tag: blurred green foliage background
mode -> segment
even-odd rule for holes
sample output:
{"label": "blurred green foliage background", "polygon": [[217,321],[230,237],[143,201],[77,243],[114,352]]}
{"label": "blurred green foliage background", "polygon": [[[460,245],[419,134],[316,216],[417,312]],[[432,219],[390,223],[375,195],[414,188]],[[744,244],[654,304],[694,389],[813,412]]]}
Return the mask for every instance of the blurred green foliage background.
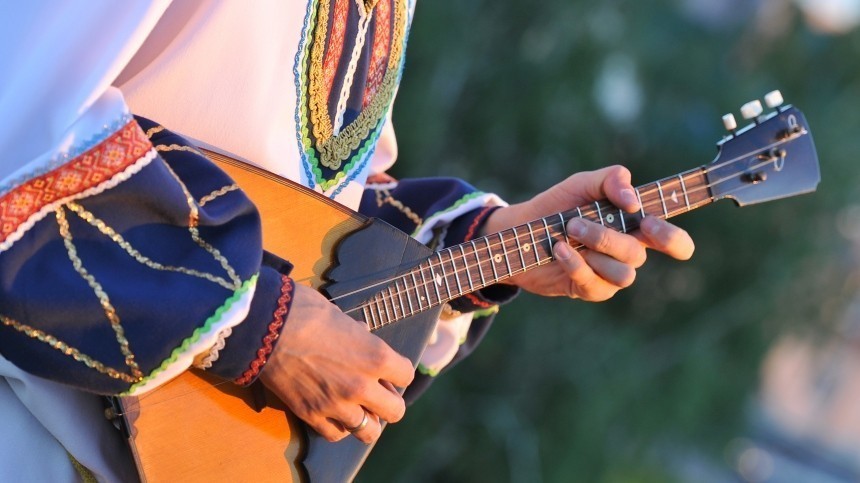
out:
{"label": "blurred green foliage background", "polygon": [[523,200],[572,173],[618,163],[630,168],[638,185],[709,162],[724,131],[719,117],[746,102],[776,88],[807,114],[821,159],[822,181],[816,194],[740,209],[727,201],[676,219],[698,242],[693,260],[683,264],[653,253],[632,287],[602,305],[524,295],[503,309],[487,339],[471,358],[443,376],[401,423],[389,427],[361,473],[359,481],[566,481],[621,482],[705,481],[690,474],[734,475],[735,470],[729,450],[733,441],[749,432],[762,360],[771,345],[788,332],[825,339],[842,336],[834,325],[850,304],[858,286],[856,244],[860,239],[860,210],[857,205],[860,137],[860,33],[852,30],[847,10],[830,21],[850,23],[834,27],[812,17],[811,2],[783,0],[542,1],[419,1],[409,41],[407,65],[394,113],[401,155],[394,176],[458,175],[513,202]]}

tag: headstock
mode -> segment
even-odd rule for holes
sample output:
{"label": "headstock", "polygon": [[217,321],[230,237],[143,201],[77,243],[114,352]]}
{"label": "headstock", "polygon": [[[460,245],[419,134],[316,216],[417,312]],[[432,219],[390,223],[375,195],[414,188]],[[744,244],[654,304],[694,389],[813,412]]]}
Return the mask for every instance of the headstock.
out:
{"label": "headstock", "polygon": [[820,180],[818,160],[810,130],[803,114],[791,105],[782,106],[782,97],[778,90],[765,95],[765,102],[771,113],[764,113],[760,101],[753,101],[744,105],[741,110],[744,117],[753,122],[739,131],[733,116],[728,114],[722,118],[730,134],[718,143],[719,153],[714,162],[706,166],[708,183],[714,200],[729,198],[741,206],[797,195],[814,191]]}

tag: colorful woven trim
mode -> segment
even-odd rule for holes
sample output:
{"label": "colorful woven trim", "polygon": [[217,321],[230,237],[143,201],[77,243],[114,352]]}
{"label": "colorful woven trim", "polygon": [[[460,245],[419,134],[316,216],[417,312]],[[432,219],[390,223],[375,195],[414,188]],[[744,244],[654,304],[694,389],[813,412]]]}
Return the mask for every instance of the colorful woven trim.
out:
{"label": "colorful woven trim", "polygon": [[278,299],[277,304],[277,308],[274,313],[272,322],[268,326],[267,334],[262,338],[263,346],[257,350],[257,357],[251,362],[250,367],[238,378],[234,382],[239,385],[244,385],[248,384],[254,380],[265,365],[274,348],[274,344],[279,337],[283,326],[287,316],[292,299],[293,285],[292,280],[288,277],[282,274],[282,280],[281,295]]}
{"label": "colorful woven trim", "polygon": [[338,77],[348,75],[341,59],[345,59],[345,49],[349,44],[342,22],[354,22],[349,16],[343,0],[316,0],[309,3],[294,68],[296,91],[299,101],[296,106],[297,139],[302,158],[307,186],[327,191],[349,183],[348,174],[364,168],[380,133],[401,76],[411,11],[408,0],[387,0],[379,2],[372,13],[374,22],[372,45],[370,49],[361,49],[363,55],[370,55],[366,88],[362,95],[362,109],[356,118],[336,132],[329,110],[329,103],[340,94],[333,86],[338,85]]}
{"label": "colorful woven trim", "polygon": [[92,148],[55,169],[26,181],[0,197],[0,252],[7,250],[35,224],[58,206],[71,200],[94,195],[115,186],[137,172],[157,156],[149,141],[137,122],[133,120]]}

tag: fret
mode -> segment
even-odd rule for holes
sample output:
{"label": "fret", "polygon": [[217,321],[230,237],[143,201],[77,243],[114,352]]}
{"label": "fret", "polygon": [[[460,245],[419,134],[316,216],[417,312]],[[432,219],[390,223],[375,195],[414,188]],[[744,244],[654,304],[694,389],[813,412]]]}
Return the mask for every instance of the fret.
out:
{"label": "fret", "polygon": [[[398,315],[397,310],[398,308],[395,302],[395,296],[393,292],[392,291],[392,287],[389,285],[387,289],[391,302],[392,311],[394,314],[395,319],[397,319]],[[401,308],[401,314],[402,312],[402,306]]]}
{"label": "fret", "polygon": [[583,215],[581,211],[580,207],[578,207],[576,208],[578,215],[578,216],[581,220],[583,217]]}
{"label": "fret", "polygon": [[639,189],[638,188],[634,188],[634,192],[636,193],[640,206],[640,210],[642,218],[646,216],[640,193]]}
{"label": "fret", "polygon": [[[422,285],[423,285],[428,307],[432,307],[433,305],[428,288],[425,274],[422,268],[419,273],[420,273],[422,281]],[[432,274],[432,264],[428,261],[428,265],[430,265],[431,271]],[[439,296],[437,290],[437,297]],[[439,299],[441,300],[441,296]]]}
{"label": "fret", "polygon": [[384,318],[382,310],[380,308],[380,294],[377,294],[374,298],[375,307],[376,309],[379,321],[379,326],[383,326],[384,324]]}
{"label": "fret", "polygon": [[478,254],[478,250],[474,241],[475,240],[471,240],[470,242],[475,256],[478,268],[480,278],[482,287],[487,285],[484,276],[481,264],[481,261]]}
{"label": "fret", "polygon": [[662,207],[664,213],[664,217],[667,218],[669,217],[662,188],[659,180],[656,183]]}
{"label": "fret", "polygon": [[471,274],[469,268],[469,262],[468,260],[462,244],[459,245],[459,246],[465,268],[466,273],[470,291],[474,291],[474,288]]}
{"label": "fret", "polygon": [[535,255],[536,262],[539,266],[541,263],[538,247],[535,241],[533,230],[530,221],[527,225],[531,242],[531,247]]}
{"label": "fret", "polygon": [[522,247],[520,243],[518,234],[516,229],[517,227],[512,228],[513,231],[518,253],[521,261],[521,266],[523,271],[527,271],[525,260],[523,254]]}
{"label": "fret", "polygon": [[484,240],[486,244],[486,248],[488,252],[490,264],[493,272],[494,277],[494,281],[497,281],[499,279],[497,271],[495,265],[494,257],[491,250],[489,239],[485,237]]}
{"label": "fret", "polygon": [[690,199],[691,209],[694,209],[714,201],[709,188],[707,179],[704,175],[703,167],[687,172],[685,182]]}
{"label": "fret", "polygon": [[[395,285],[394,283],[395,292],[397,293],[399,302],[400,302],[402,313],[402,315],[406,316],[406,306],[404,305],[403,298],[404,291],[401,290],[398,285],[399,279],[395,279]],[[407,300],[408,298],[408,293],[407,295]]]}
{"label": "fret", "polygon": [[388,322],[392,321],[394,319],[389,315],[387,304],[386,305],[385,300],[384,293],[381,297],[382,302],[382,306],[385,313],[385,318],[383,322],[383,325]]}
{"label": "fret", "polygon": [[552,239],[547,222],[545,218],[542,218],[541,220],[543,224],[544,228],[544,230],[547,236],[548,250],[548,255],[549,253],[551,258],[552,254],[552,245],[553,247]]}
{"label": "fret", "polygon": [[693,208],[691,208],[685,183],[684,179],[683,174],[679,174],[678,176],[679,178],[683,193],[686,205],[687,211],[689,211]]}
{"label": "fret", "polygon": [[[456,283],[458,291],[458,294],[462,294],[463,292],[461,284],[459,280],[458,271],[455,264],[453,253],[449,247],[447,250],[449,254],[451,263],[454,273]],[[441,260],[441,254],[440,257]]]}
{"label": "fret", "polygon": [[502,232],[498,232],[498,236],[502,247],[503,255],[504,260],[508,270],[508,276],[512,276],[512,271],[508,256],[508,254],[504,239],[503,238]]}
{"label": "fret", "polygon": [[[453,298],[451,289],[448,280],[448,276],[445,270],[443,260],[441,256],[441,252],[436,252],[440,262],[439,268],[442,274],[442,278],[444,281],[448,298],[449,300]],[[440,303],[442,302],[440,298]]]}
{"label": "fret", "polygon": [[410,313],[410,316],[416,314],[410,298],[408,289],[407,282],[404,281],[404,285],[405,289],[401,291],[397,284],[400,279],[396,279],[395,282],[395,287],[398,291],[398,293],[401,298],[401,305],[402,303],[402,294],[405,293]]}
{"label": "fret", "polygon": [[601,225],[605,226],[604,220],[601,213],[599,202],[596,201],[594,204],[595,204],[597,212]]}
{"label": "fret", "polygon": [[375,329],[376,327],[374,323],[366,305],[364,305],[363,307],[362,305],[362,310],[364,317],[366,323],[369,324],[371,329]]}
{"label": "fret", "polygon": [[566,244],[570,245],[569,235],[568,234],[566,228],[564,217],[562,212],[559,212],[558,215],[560,219],[562,232],[564,233]]}
{"label": "fret", "polygon": [[419,311],[423,311],[423,308],[421,303],[422,301],[422,297],[418,291],[417,282],[414,271],[410,271],[410,275],[413,283],[413,290],[415,290],[416,298],[419,307]]}
{"label": "fret", "polygon": [[442,302],[442,298],[439,289],[439,284],[442,282],[438,282],[438,276],[435,272],[433,268],[432,261],[428,261],[431,272],[432,281],[437,297],[437,301],[440,305]]}
{"label": "fret", "polygon": [[624,216],[625,216],[624,212],[620,209],[619,210],[619,216],[623,234],[624,233],[627,233],[627,230]]}

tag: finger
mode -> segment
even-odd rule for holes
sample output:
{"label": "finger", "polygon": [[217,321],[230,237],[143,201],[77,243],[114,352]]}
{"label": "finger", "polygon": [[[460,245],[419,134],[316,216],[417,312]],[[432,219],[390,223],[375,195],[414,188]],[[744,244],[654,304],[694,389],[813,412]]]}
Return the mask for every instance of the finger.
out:
{"label": "finger", "polygon": [[[376,440],[381,434],[381,425],[378,418],[361,406],[350,404],[341,406],[340,413],[349,414],[348,416],[339,416],[339,420],[335,423],[340,425],[347,434],[351,434],[364,443],[369,444]],[[354,421],[354,423],[347,422],[345,421]]]}
{"label": "finger", "polygon": [[351,434],[345,430],[340,422],[327,418],[319,418],[315,419],[304,420],[310,427],[328,441],[333,442],[339,441]]}
{"label": "finger", "polygon": [[630,265],[620,262],[613,258],[603,254],[589,250],[585,250],[581,255],[596,274],[611,285],[620,288],[625,288],[631,286],[636,277],[636,270]]}
{"label": "finger", "polygon": [[374,369],[380,379],[388,381],[398,387],[405,388],[411,383],[414,377],[414,368],[411,361],[399,354],[388,346],[385,342],[377,338],[372,350],[373,352],[367,359]]}
{"label": "finger", "polygon": [[607,169],[606,177],[603,183],[602,190],[611,203],[629,213],[635,212],[640,209],[639,199],[635,192],[631,182],[631,174],[629,170],[621,166],[612,166]]}
{"label": "finger", "polygon": [[570,237],[592,250],[608,255],[617,260],[637,268],[643,265],[647,256],[645,250],[636,238],[576,217],[567,224],[567,232]]}
{"label": "finger", "polygon": [[643,219],[640,225],[640,233],[637,237],[650,248],[664,253],[678,260],[687,260],[691,258],[695,249],[695,245],[692,239],[686,231],[666,221],[656,217],[649,216]]}
{"label": "finger", "polygon": [[381,436],[382,428],[381,422],[378,416],[377,416],[369,412],[367,414],[368,418],[368,422],[366,426],[360,430],[356,431],[352,433],[353,436],[366,444],[370,444],[377,440]]}
{"label": "finger", "polygon": [[583,257],[564,242],[559,241],[553,246],[554,257],[562,267],[569,278],[569,282],[566,295],[572,298],[578,297],[588,301],[602,301],[612,297],[620,288],[612,285],[595,273]]}
{"label": "finger", "polygon": [[[571,198],[567,200],[568,205],[571,201],[577,204],[583,204],[608,197],[607,188],[615,192],[619,188],[633,188],[630,184],[631,176],[629,170],[621,166],[610,166],[599,170],[576,173],[568,178],[557,186],[561,187]],[[627,209],[627,203],[621,203],[619,207]],[[631,190],[631,194],[635,199],[635,195]],[[613,197],[617,198],[614,193]]]}
{"label": "finger", "polygon": [[405,413],[406,408],[404,399],[398,393],[390,391],[388,388],[381,384],[371,384],[368,388],[363,399],[359,402],[371,412],[377,415],[383,420],[390,422],[396,422],[401,420]]}

